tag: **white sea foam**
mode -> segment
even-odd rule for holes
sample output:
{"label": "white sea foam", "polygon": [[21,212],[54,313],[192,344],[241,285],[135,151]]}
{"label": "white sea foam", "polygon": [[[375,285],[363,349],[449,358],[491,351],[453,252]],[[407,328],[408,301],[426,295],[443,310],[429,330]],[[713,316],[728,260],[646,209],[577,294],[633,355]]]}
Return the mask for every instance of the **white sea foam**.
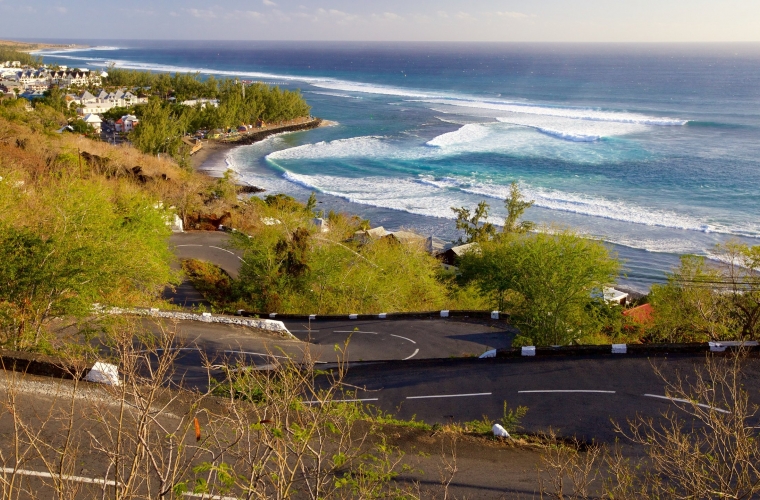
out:
{"label": "white sea foam", "polygon": [[479,124],[466,124],[457,130],[442,134],[427,142],[427,145],[442,148],[463,144],[470,143],[481,140],[488,136],[491,132],[487,125]]}
{"label": "white sea foam", "polygon": [[439,97],[447,97],[443,94],[439,94],[418,90],[368,83],[347,81],[334,79],[328,79],[312,83],[312,85],[320,88],[350,92],[362,93],[410,98],[421,99],[427,99]]}
{"label": "white sea foam", "polygon": [[424,99],[416,101],[428,104],[453,106],[465,108],[495,110],[505,112],[559,117],[582,120],[627,123],[644,125],[667,126],[681,126],[687,124],[688,120],[649,116],[636,113],[609,111],[587,108],[565,108],[504,101],[491,101],[471,99],[439,99]]}
{"label": "white sea foam", "polygon": [[[503,200],[508,196],[510,186],[478,183],[452,177],[436,178],[429,176],[405,179],[378,177],[349,178],[324,175],[306,175],[285,171],[284,178],[309,189],[314,189],[357,203],[412,212],[422,215],[454,218],[448,207],[462,205],[462,193]],[[720,229],[697,219],[664,210],[639,206],[635,203],[611,200],[601,197],[537,188],[524,184],[520,186],[527,199],[535,200],[535,206],[552,210],[648,226],[654,226],[703,232]],[[391,182],[394,189],[388,189]]]}
{"label": "white sea foam", "polygon": [[[534,200],[534,206],[548,209],[636,224],[704,232],[717,231],[718,228],[692,217],[665,210],[643,207],[631,202],[625,201],[612,200],[602,197],[576,193],[571,193],[550,189],[538,188],[523,184],[521,190],[527,199]],[[466,187],[462,187],[463,192],[469,193],[502,200],[509,195],[509,186],[474,183]]]}
{"label": "white sea foam", "polygon": [[362,97],[358,96],[354,96],[346,94],[335,93],[331,92],[308,91],[304,92],[307,93],[318,95],[322,95],[336,97],[354,99],[362,99]]}
{"label": "white sea foam", "polygon": [[496,119],[500,122],[531,128],[545,134],[562,139],[577,142],[594,142],[606,137],[621,136],[648,130],[648,126],[643,124],[599,121],[591,121],[560,117],[524,114],[515,113],[507,117],[500,117]]}
{"label": "white sea foam", "polygon": [[361,157],[365,158],[382,157],[386,158],[395,156],[401,152],[379,136],[361,136],[352,138],[342,139],[327,142],[323,141],[311,144],[307,144],[270,153],[266,158],[273,161],[284,160],[323,159],[327,158],[334,159],[340,158]]}
{"label": "white sea foam", "polygon": [[33,54],[48,55],[54,55],[77,52],[100,51],[111,51],[122,50],[118,47],[110,46],[95,46],[93,47],[80,47],[60,49],[41,49],[30,52]]}

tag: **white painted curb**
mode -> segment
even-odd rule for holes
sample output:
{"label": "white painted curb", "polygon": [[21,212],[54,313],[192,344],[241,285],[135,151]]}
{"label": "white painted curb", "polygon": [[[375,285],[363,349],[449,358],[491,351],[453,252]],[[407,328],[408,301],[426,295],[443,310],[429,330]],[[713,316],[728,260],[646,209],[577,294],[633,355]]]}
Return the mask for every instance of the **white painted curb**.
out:
{"label": "white painted curb", "polygon": [[498,320],[499,318],[500,312],[498,311],[492,311],[491,314],[491,319],[493,319]]}
{"label": "white painted curb", "polygon": [[115,386],[121,386],[121,381],[118,372],[118,367],[115,365],[98,361],[93,366],[84,379],[85,381]]}
{"label": "white painted curb", "polygon": [[758,341],[719,341],[715,342],[709,342],[710,352],[723,352],[729,347],[738,347],[742,346],[749,347],[753,347],[758,346]]}
{"label": "white painted curb", "polygon": [[449,316],[449,310],[441,310],[440,313],[440,317],[444,318],[448,318]]}
{"label": "white painted curb", "polygon": [[356,320],[358,318],[358,314],[349,314],[349,319],[352,320]]}
{"label": "white painted curb", "polygon": [[387,313],[380,313],[379,315],[378,313],[378,318],[381,319],[386,319],[387,317]]}
{"label": "white painted curb", "polygon": [[521,355],[524,356],[535,356],[536,354],[536,347],[534,346],[523,346],[521,349]]}
{"label": "white painted curb", "polygon": [[611,352],[614,354],[626,354],[627,352],[627,344],[612,344]]}
{"label": "white painted curb", "polygon": [[277,313],[270,313],[269,316],[272,320],[273,319],[277,316]]}
{"label": "white painted curb", "polygon": [[485,352],[481,355],[479,357],[480,359],[489,358],[495,358],[496,356],[497,351],[496,349],[492,349]]}
{"label": "white painted curb", "polygon": [[309,320],[316,320],[316,315],[312,314],[313,315],[309,315]]}
{"label": "white painted curb", "polygon": [[269,319],[246,318],[238,316],[211,315],[211,313],[193,314],[195,313],[162,311],[145,309],[128,309],[114,308],[106,309],[97,305],[94,310],[99,313],[114,314],[133,314],[188,321],[198,321],[212,323],[232,324],[236,325],[252,327],[280,333],[284,336],[293,339],[297,339],[286,327],[283,322]]}

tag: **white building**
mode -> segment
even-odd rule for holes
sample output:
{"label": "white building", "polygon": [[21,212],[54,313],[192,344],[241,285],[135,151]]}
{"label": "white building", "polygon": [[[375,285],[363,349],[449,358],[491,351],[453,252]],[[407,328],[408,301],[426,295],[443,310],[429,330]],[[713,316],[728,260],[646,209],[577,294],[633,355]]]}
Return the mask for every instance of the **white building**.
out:
{"label": "white building", "polygon": [[219,106],[219,99],[215,99],[199,98],[201,99],[188,100],[182,101],[180,104],[193,107],[199,104],[201,108],[205,108],[207,105],[215,107],[215,108]]}
{"label": "white building", "polygon": [[117,132],[127,133],[131,131],[139,124],[139,120],[133,115],[123,115],[120,119],[116,121],[115,126]]}
{"label": "white building", "polygon": [[99,133],[101,132],[102,122],[101,118],[96,114],[87,114],[83,119],[83,121],[91,126],[95,131]]}

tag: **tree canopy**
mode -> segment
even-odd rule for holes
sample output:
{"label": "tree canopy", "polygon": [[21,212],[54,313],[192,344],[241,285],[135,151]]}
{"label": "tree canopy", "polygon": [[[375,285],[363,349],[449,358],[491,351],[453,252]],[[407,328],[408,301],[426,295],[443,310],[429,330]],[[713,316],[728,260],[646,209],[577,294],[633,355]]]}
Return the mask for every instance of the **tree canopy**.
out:
{"label": "tree canopy", "polygon": [[492,241],[480,242],[479,252],[469,252],[462,256],[460,267],[464,281],[474,281],[483,294],[489,296],[500,310],[508,312],[513,323],[535,345],[564,345],[599,331],[596,306],[605,306],[599,295],[604,287],[613,283],[619,270],[619,264],[601,242],[579,236],[569,230],[505,235]]}

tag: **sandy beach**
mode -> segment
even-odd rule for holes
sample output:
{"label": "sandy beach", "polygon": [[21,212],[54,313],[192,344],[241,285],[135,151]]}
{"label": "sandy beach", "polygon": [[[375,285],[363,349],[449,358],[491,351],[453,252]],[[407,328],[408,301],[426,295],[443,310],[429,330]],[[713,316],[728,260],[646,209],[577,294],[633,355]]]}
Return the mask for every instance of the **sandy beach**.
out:
{"label": "sandy beach", "polygon": [[336,122],[316,118],[316,119],[309,122],[296,121],[281,126],[273,127],[261,130],[256,130],[243,136],[236,140],[228,140],[224,141],[216,140],[203,140],[203,148],[190,157],[190,163],[193,169],[201,172],[205,171],[204,165],[209,164],[218,164],[220,159],[224,158],[228,151],[233,148],[258,142],[276,134],[301,131],[317,127],[322,127],[337,126]]}
{"label": "sandy beach", "polygon": [[204,171],[203,165],[209,162],[215,163],[226,155],[228,151],[240,145],[234,143],[224,142],[213,140],[203,140],[203,148],[190,157],[190,164],[194,171]]}

